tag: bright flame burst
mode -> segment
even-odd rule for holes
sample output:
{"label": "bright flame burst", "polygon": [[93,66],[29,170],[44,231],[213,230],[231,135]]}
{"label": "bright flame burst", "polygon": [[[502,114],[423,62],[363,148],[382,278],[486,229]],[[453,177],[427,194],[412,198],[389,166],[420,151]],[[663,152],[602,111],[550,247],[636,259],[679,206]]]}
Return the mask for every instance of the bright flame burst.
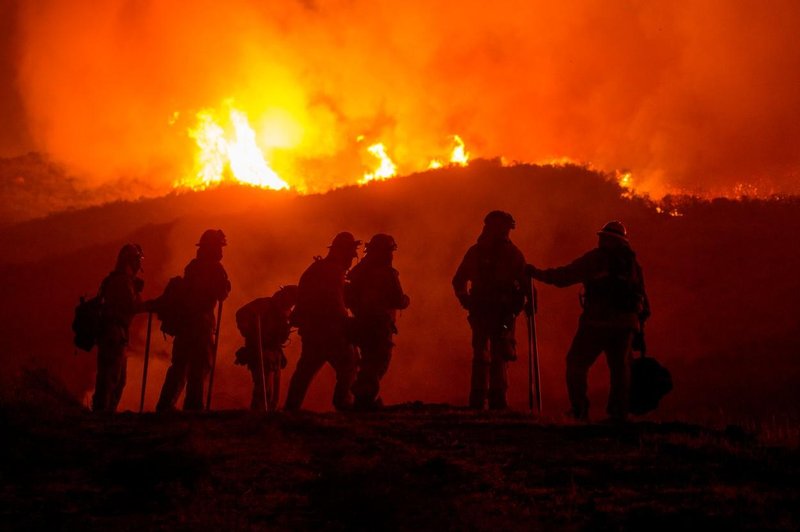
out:
{"label": "bright flame burst", "polygon": [[379,167],[373,172],[368,172],[364,174],[363,178],[359,180],[359,184],[364,184],[371,181],[388,179],[396,175],[397,168],[386,152],[385,146],[380,142],[369,147],[367,150],[380,161]]}
{"label": "bright flame burst", "polygon": [[[470,154],[466,150],[463,140],[457,135],[453,135],[453,139],[455,144],[450,157],[449,164],[453,166],[467,166]],[[429,165],[428,169],[436,169],[444,167],[444,163],[437,159],[433,159]]]}
{"label": "bright flame burst", "polygon": [[228,114],[229,130],[223,128],[210,110],[203,110],[197,113],[197,126],[189,129],[188,134],[196,143],[198,150],[195,157],[195,175],[175,182],[176,187],[200,190],[216,185],[228,180],[276,190],[288,189],[289,185],[269,166],[256,142],[256,134],[250,125],[246,114],[231,107]]}
{"label": "bright flame burst", "polygon": [[[201,190],[227,182],[236,182],[274,190],[289,189],[290,185],[273,169],[256,141],[256,134],[244,112],[233,107],[230,101],[226,101],[225,111],[204,109],[195,114],[196,124],[188,130],[188,136],[195,141],[196,148],[193,173],[174,182],[174,187]],[[397,166],[388,155],[386,146],[380,142],[367,147],[367,152],[376,159],[377,167],[365,173],[358,183],[363,184],[373,181],[389,179],[397,175]],[[440,168],[444,166],[468,166],[470,156],[461,137],[452,135],[453,146],[447,164],[438,159],[431,162],[428,168]],[[180,115],[176,112],[168,119],[171,125],[176,124]],[[363,141],[364,137],[359,135],[357,142]]]}

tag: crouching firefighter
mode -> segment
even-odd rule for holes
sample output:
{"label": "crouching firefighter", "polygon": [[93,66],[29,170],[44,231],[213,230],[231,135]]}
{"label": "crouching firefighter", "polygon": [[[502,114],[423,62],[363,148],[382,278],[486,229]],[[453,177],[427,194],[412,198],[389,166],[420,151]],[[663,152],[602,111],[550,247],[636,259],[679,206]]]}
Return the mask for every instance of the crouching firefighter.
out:
{"label": "crouching firefighter", "polygon": [[649,304],[645,291],[642,270],[630,245],[624,225],[617,221],[610,221],[598,233],[598,246],[566,266],[542,270],[530,264],[526,269],[534,279],[560,287],[583,283],[584,290],[582,302],[583,310],[566,361],[566,378],[571,408],[569,415],[579,420],[588,420],[589,402],[587,395],[587,378],[589,369],[601,353],[605,352],[610,374],[610,388],[607,409],[610,421],[624,421],[629,411],[630,377],[633,339],[635,334],[650,314]]}
{"label": "crouching firefighter", "polygon": [[[167,290],[160,299],[164,302],[169,301],[169,305],[156,303],[159,314],[171,316],[170,330],[174,335],[171,365],[168,369],[156,409],[160,412],[174,410],[177,401],[185,386],[184,410],[202,410],[204,384],[213,364],[215,340],[214,335],[216,321],[214,308],[227,297],[231,289],[227,274],[221,262],[223,254],[222,248],[228,244],[222,230],[209,229],[203,233],[197,245],[197,255],[185,268],[183,277],[173,278],[167,288],[174,287],[170,298]],[[162,320],[162,331],[165,324]],[[158,308],[168,306],[174,308]]]}
{"label": "crouching firefighter", "polygon": [[525,271],[525,259],[522,253],[510,240],[510,231],[515,228],[515,221],[509,213],[501,211],[492,211],[484,218],[484,226],[476,244],[469,248],[457,270],[452,282],[455,294],[462,306],[469,312],[468,320],[472,330],[472,346],[473,350],[471,388],[468,405],[474,409],[483,409],[488,397],[489,409],[503,409],[507,407],[506,395],[508,386],[507,362],[516,360],[515,322],[522,309],[532,312],[530,286]]}
{"label": "crouching firefighter", "polygon": [[286,365],[287,361],[284,355],[283,348],[290,335],[290,315],[297,299],[297,285],[287,285],[279,289],[273,296],[256,299],[242,307],[236,313],[237,326],[245,341],[245,345],[236,352],[235,364],[246,366],[251,373],[253,381],[253,390],[250,408],[255,411],[276,411],[280,389],[280,372]]}
{"label": "crouching firefighter", "polygon": [[113,412],[117,409],[126,381],[126,372],[127,360],[125,352],[129,339],[129,327],[135,314],[146,311],[146,304],[140,301],[144,283],[137,275],[141,268],[143,254],[140,246],[136,244],[126,244],[120,249],[114,269],[102,282],[99,294],[102,303],[100,314],[97,342],[97,370],[95,391],[92,400],[92,410],[96,412]]}
{"label": "crouching firefighter", "polygon": [[368,410],[383,406],[379,396],[379,382],[388,370],[393,348],[392,335],[398,333],[395,324],[397,311],[408,307],[411,299],[403,292],[399,278],[399,272],[392,267],[393,255],[397,247],[394,238],[386,234],[375,234],[365,247],[366,251],[364,259],[351,269],[348,275],[349,282],[346,292],[346,301],[354,316],[354,340],[361,353],[357,377],[352,389],[354,400],[354,410]]}

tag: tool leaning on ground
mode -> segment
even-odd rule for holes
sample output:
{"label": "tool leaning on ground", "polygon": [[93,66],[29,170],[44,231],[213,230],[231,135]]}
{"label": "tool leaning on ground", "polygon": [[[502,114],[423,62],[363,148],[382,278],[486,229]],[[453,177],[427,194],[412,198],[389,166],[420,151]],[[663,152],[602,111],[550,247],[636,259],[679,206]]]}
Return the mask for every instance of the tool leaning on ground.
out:
{"label": "tool leaning on ground", "polygon": [[534,400],[534,374],[535,376],[536,402],[538,415],[542,414],[541,383],[539,363],[538,340],[536,332],[536,325],[535,316],[538,311],[538,293],[534,285],[532,278],[529,278],[531,298],[530,307],[526,313],[526,317],[528,336],[528,354],[529,400],[529,408],[531,415],[533,414]]}
{"label": "tool leaning on ground", "polygon": [[262,338],[261,315],[257,313],[256,318],[257,340],[261,377],[262,391],[265,411],[269,411],[269,404],[267,400],[267,390],[266,375],[264,355],[264,351],[262,342]]}
{"label": "tool leaning on ground", "polygon": [[221,320],[223,305],[223,301],[220,300],[218,304],[216,329],[215,334],[214,341],[212,362],[210,371],[208,393],[207,392],[206,410],[210,412],[211,406],[212,392],[215,368],[219,343]]}
{"label": "tool leaning on ground", "polygon": [[139,413],[143,412],[147,378],[149,362],[149,358],[151,339],[151,335],[153,312],[149,310],[148,315],[145,351],[144,356],[144,360],[142,382]]}

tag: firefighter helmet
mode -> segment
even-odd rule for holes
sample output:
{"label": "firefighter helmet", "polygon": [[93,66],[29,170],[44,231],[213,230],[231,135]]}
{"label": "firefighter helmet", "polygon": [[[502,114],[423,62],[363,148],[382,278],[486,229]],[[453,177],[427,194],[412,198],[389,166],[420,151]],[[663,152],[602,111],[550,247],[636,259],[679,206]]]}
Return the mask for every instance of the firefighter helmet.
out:
{"label": "firefighter helmet", "polygon": [[141,261],[144,257],[142,249],[138,244],[128,243],[123,246],[118,253],[117,262],[117,266],[118,268],[125,265],[129,265],[133,267],[137,270],[141,265]]}
{"label": "firefighter helmet", "polygon": [[626,241],[628,241],[627,235],[627,231],[625,227],[621,222],[617,221],[610,221],[604,225],[602,229],[596,234],[601,235],[606,235]]}
{"label": "firefighter helmet", "polygon": [[353,257],[357,256],[357,249],[361,244],[361,240],[356,240],[351,232],[341,232],[335,236],[329,248],[329,249],[352,253]]}
{"label": "firefighter helmet", "polygon": [[515,221],[511,214],[507,212],[499,210],[494,210],[487,214],[483,222],[487,225],[497,224],[498,225],[504,226],[510,229],[514,229],[516,225]]}
{"label": "firefighter helmet", "polygon": [[297,300],[298,292],[298,285],[284,285],[279,288],[279,290],[274,293],[272,297],[277,300],[281,302],[286,302],[288,307],[294,306]]}
{"label": "firefighter helmet", "polygon": [[393,251],[397,249],[397,245],[395,240],[391,235],[380,233],[373,236],[365,246],[367,253],[371,251]]}
{"label": "firefighter helmet", "polygon": [[201,236],[199,241],[195,246],[204,247],[223,247],[227,245],[227,240],[222,230],[216,229],[207,229]]}

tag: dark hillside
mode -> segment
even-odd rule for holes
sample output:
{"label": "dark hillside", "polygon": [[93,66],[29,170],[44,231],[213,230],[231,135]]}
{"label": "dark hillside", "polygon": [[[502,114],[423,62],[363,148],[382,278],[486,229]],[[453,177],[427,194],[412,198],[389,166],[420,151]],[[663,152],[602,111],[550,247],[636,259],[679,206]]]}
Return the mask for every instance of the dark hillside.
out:
{"label": "dark hillside", "polygon": [[[145,248],[145,297],[157,296],[169,277],[178,273],[194,254],[196,238],[207,227],[223,228],[229,241],[224,262],[235,288],[225,306],[215,399],[219,408],[239,408],[248,404],[249,373],[232,363],[239,340],[233,321],[234,310],[252,298],[272,293],[279,285],[296,281],[315,255],[323,254],[334,233],[348,229],[364,240],[376,232],[390,232],[400,243],[395,262],[413,305],[401,315],[394,359],[384,385],[383,398],[387,404],[417,400],[463,404],[466,400],[470,356],[467,321],[451,292],[450,279],[465,250],[477,237],[486,211],[499,208],[513,212],[519,227],[511,236],[530,262],[543,266],[559,265],[596,245],[595,231],[610,218],[624,220],[643,267],[654,312],[648,327],[649,349],[673,371],[676,390],[664,401],[660,416],[702,419],[798,416],[800,353],[796,300],[800,292],[800,250],[795,241],[800,229],[800,204],[797,200],[685,201],[677,206],[681,217],[660,213],[645,199],[624,197],[618,185],[593,172],[577,167],[498,166],[481,160],[468,167],[439,170],[310,197],[236,187],[90,208],[29,221],[0,230],[2,250],[0,328],[3,361],[8,368],[47,367],[82,401],[93,386],[94,355],[73,353],[69,325],[78,294],[95,292],[103,275],[111,268],[120,244],[137,241]],[[577,287],[561,290],[540,286],[540,331],[546,415],[558,417],[566,408],[563,379],[565,354],[579,313]],[[121,407],[131,409],[138,405],[145,319],[137,318],[129,363],[129,381]],[[526,407],[525,323],[518,321],[521,360],[511,367],[511,404],[518,409]],[[155,334],[147,404],[151,409],[162,381],[170,345]],[[307,405],[313,409],[329,409],[332,376],[325,371],[311,389]],[[605,398],[605,369],[600,362],[592,375],[593,414],[600,418]],[[298,359],[298,340],[289,347],[289,373]]]}

